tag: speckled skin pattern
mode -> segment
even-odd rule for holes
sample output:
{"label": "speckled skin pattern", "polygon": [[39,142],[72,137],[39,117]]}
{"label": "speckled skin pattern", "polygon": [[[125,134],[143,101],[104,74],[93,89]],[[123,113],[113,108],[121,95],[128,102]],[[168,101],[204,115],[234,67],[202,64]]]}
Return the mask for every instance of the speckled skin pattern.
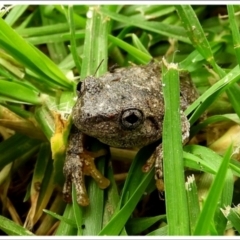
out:
{"label": "speckled skin pattern", "polygon": [[[73,109],[72,115],[73,121],[73,128],[69,138],[69,145],[67,150],[66,159],[64,167],[64,173],[66,177],[63,193],[66,201],[71,201],[71,183],[73,182],[77,191],[77,200],[79,204],[85,206],[89,204],[84,182],[84,175],[91,175],[97,182],[100,188],[105,188],[109,185],[109,181],[95,168],[94,160],[90,153],[84,149],[84,134],[96,138],[102,142],[111,146],[124,148],[135,147],[141,147],[149,144],[161,139],[164,113],[164,102],[162,90],[161,73],[161,64],[152,62],[145,66],[134,66],[126,68],[118,68],[98,78],[91,76],[87,77],[82,83],[79,97]],[[197,94],[196,90],[188,76],[183,76],[180,82],[180,101],[181,107],[180,112],[182,124],[183,144],[188,140],[190,126],[186,117],[183,113],[187,106],[197,98]],[[156,179],[162,179],[162,145],[160,144],[142,169],[147,172],[155,162],[156,169]]]}

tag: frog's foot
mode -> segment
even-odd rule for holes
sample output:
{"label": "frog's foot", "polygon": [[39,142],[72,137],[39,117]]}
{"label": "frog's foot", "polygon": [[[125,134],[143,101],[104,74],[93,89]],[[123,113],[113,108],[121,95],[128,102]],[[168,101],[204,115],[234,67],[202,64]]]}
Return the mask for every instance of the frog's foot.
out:
{"label": "frog's foot", "polygon": [[71,202],[71,197],[72,183],[73,183],[76,189],[77,199],[78,204],[85,206],[89,205],[89,200],[85,185],[84,176],[85,175],[89,175],[93,177],[101,189],[104,189],[109,186],[110,182],[107,178],[106,178],[97,170],[95,165],[94,162],[94,157],[92,157],[91,153],[87,152],[88,151],[83,151],[83,152],[77,155],[72,153],[68,155],[67,155],[63,171],[66,178],[66,180],[63,189],[64,200],[67,202]]}
{"label": "frog's foot", "polygon": [[155,172],[156,186],[159,191],[162,192],[164,191],[163,171],[163,159],[162,144],[160,144],[155,150],[148,160],[147,161],[142,168],[143,173],[144,172],[148,172],[152,167],[155,163]]}
{"label": "frog's foot", "polygon": [[162,192],[164,191],[164,182],[163,165],[163,157],[162,144],[161,144],[156,148],[155,153],[156,158],[155,163],[155,174],[156,186],[159,191]]}
{"label": "frog's foot", "polygon": [[110,185],[110,181],[102,175],[100,171],[96,168],[94,161],[95,158],[103,155],[105,153],[100,151],[96,153],[96,152],[94,153],[86,151],[85,151],[81,154],[84,161],[84,167],[83,169],[84,175],[88,175],[92,177],[96,182],[98,184],[99,188],[104,189],[106,188]]}
{"label": "frog's foot", "polygon": [[85,185],[83,169],[84,162],[80,157],[79,155],[75,154],[70,154],[72,155],[67,155],[63,170],[66,180],[64,184],[63,190],[63,194],[64,200],[68,203],[72,201],[71,193],[72,189],[72,183],[73,183],[76,189],[77,199],[77,201],[80,205],[85,206],[89,205],[89,200],[86,189]]}

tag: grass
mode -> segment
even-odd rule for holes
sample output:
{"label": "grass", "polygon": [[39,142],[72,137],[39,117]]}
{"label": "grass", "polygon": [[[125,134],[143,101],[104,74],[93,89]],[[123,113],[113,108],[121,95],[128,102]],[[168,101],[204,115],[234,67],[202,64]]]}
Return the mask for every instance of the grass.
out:
{"label": "grass", "polygon": [[[0,224],[1,235],[28,235],[103,236],[107,235],[122,236],[143,235],[150,236],[173,235],[215,235],[222,236],[232,231],[235,235],[239,235],[239,211],[237,206],[240,201],[238,187],[240,174],[239,153],[239,87],[238,82],[240,78],[239,63],[239,6],[142,5],[105,5],[99,6],[77,5],[72,6],[52,5],[18,5],[0,9],[0,137],[0,197],[1,201]],[[160,61],[164,57],[164,64],[162,69],[164,85],[165,113],[163,132],[163,142],[165,193],[163,201],[155,188],[154,169],[146,173],[141,172],[142,167],[155,149],[156,144],[144,147],[138,151],[118,149],[112,149],[111,154],[96,159],[97,166],[111,182],[110,188],[101,191],[92,179],[86,177],[87,189],[90,199],[90,207],[81,207],[76,202],[75,191],[73,187],[73,204],[67,204],[63,201],[61,192],[64,180],[62,171],[69,132],[71,125],[71,111],[77,96],[76,89],[79,81],[90,75],[102,76],[114,63],[124,67],[134,64],[146,64],[153,58]],[[185,113],[188,117],[191,125],[191,139],[187,146],[181,147],[181,124],[178,112],[179,104],[179,75],[180,71],[188,71],[200,95],[198,99],[186,109]],[[96,151],[108,147],[93,139],[91,150]]]}

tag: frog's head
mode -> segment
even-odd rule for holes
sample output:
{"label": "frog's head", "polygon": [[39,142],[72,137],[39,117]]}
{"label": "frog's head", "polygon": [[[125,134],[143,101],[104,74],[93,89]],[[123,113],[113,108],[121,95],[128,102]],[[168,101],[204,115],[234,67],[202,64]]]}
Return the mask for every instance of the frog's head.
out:
{"label": "frog's head", "polygon": [[77,128],[87,135],[94,137],[111,146],[118,147],[123,147],[144,146],[161,138],[164,109],[163,99],[161,91],[160,66],[152,63],[146,66],[135,66],[127,68],[121,68],[97,78],[90,76],[85,79],[81,86],[80,96],[73,110],[73,121]]}

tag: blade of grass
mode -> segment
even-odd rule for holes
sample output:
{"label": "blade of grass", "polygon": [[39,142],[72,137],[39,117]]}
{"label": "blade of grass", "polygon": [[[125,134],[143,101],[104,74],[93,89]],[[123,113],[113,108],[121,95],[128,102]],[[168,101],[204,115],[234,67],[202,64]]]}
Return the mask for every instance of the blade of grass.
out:
{"label": "blade of grass", "polygon": [[227,5],[228,17],[229,17],[230,29],[231,27],[233,41],[235,53],[239,66],[240,64],[240,41],[239,28],[238,24],[236,20],[235,14],[234,7],[233,5]]}
{"label": "blade of grass", "polygon": [[138,152],[133,161],[129,170],[127,178],[123,187],[121,197],[117,209],[114,214],[110,221],[106,224],[102,230],[99,235],[118,235],[124,233],[124,226],[129,218],[138,202],[141,197],[146,192],[146,188],[153,179],[153,168],[147,175],[142,172],[142,167],[146,162],[153,152],[156,147],[156,144],[154,144],[143,148]]}
{"label": "blade of grass", "polygon": [[[75,218],[73,209],[73,205],[71,204],[67,204],[67,205],[64,212],[60,223],[55,233],[55,236],[73,236],[77,235],[77,227],[76,222],[74,218]],[[65,221],[65,219],[66,218],[69,220]]]}
{"label": "blade of grass", "polygon": [[[75,228],[77,228],[77,226],[75,222],[75,221],[70,218],[65,217],[58,214],[54,212],[50,211],[46,209],[43,210],[43,211],[48,214],[57,219],[64,222],[69,225]],[[58,229],[59,231],[59,228]]]}
{"label": "blade of grass", "polygon": [[[41,219],[42,221],[42,222],[36,230],[36,235],[41,236],[51,235],[54,233],[56,225],[57,226],[58,226],[58,222],[55,218],[48,214],[43,214]],[[48,207],[51,212],[59,212],[60,214],[62,213],[64,209],[66,204],[65,204],[62,199],[62,195],[59,191],[59,193],[53,195],[52,201],[49,201],[50,205],[49,203]],[[42,211],[43,213],[43,209],[41,209]]]}
{"label": "blade of grass", "polygon": [[[188,167],[201,171],[208,172],[214,174],[216,174],[222,161],[222,157],[210,149],[202,146],[196,145],[186,145],[188,146],[184,146],[184,156],[185,166]],[[233,172],[235,176],[240,176],[240,165],[238,161],[231,159],[229,166]],[[214,159],[214,161],[211,160]]]}
{"label": "blade of grass", "polygon": [[83,235],[83,231],[82,227],[83,223],[83,210],[78,204],[76,200],[77,199],[76,190],[73,184],[72,189],[72,197],[73,201],[72,205],[73,205],[74,218],[76,222],[77,230],[77,235],[79,236]]}
{"label": "blade of grass", "polygon": [[[40,75],[42,78],[51,82],[55,82],[59,86],[72,89],[72,84],[66,77],[48,57],[42,52],[28,43],[23,39],[9,26],[5,23],[3,19],[0,19],[0,25],[1,29],[0,36],[0,45],[5,51],[10,53],[13,57],[26,66],[38,75]],[[28,55],[25,55],[27,51]]]}
{"label": "blade of grass", "polygon": [[110,235],[117,235],[120,233],[124,226],[126,222],[135,208],[140,198],[143,194],[144,191],[153,177],[153,169],[143,177],[137,188],[133,194],[128,200],[124,206],[118,211],[116,213],[106,226],[103,228],[99,234],[99,236]]}
{"label": "blade of grass", "polygon": [[227,219],[231,222],[233,226],[238,232],[239,234],[240,232],[240,217],[239,206],[234,207],[234,208],[229,207],[231,206],[225,206],[225,209],[221,209],[221,210]]}
{"label": "blade of grass", "polygon": [[157,236],[155,237],[164,236],[168,236],[168,225],[166,225],[162,227],[157,229],[158,230],[155,230],[147,234],[147,236]]}
{"label": "blade of grass", "polygon": [[194,136],[201,130],[208,126],[208,125],[219,122],[223,122],[232,121],[238,124],[240,124],[240,120],[237,114],[225,114],[223,115],[216,115],[209,117],[199,124],[195,126],[192,127],[191,131],[191,135]]}
{"label": "blade of grass", "polygon": [[191,232],[190,230],[190,235],[192,235],[195,228],[196,222],[200,213],[200,209],[198,195],[196,183],[194,176],[194,175],[187,177],[187,181],[185,185],[186,187],[187,196],[188,204],[189,216],[190,222],[190,226]]}
{"label": "blade of grass", "polygon": [[164,184],[166,203],[166,209],[168,225],[168,235],[189,235],[189,217],[185,187],[183,159],[182,144],[182,136],[180,116],[179,108],[180,102],[179,93],[180,89],[179,82],[179,77],[177,65],[172,63],[170,64],[165,63],[163,66],[163,91],[165,110],[163,126],[163,154]]}
{"label": "blade of grass", "polygon": [[211,47],[205,35],[201,25],[194,11],[190,5],[177,5],[175,6],[187,32],[187,34],[191,41],[193,45],[199,52],[213,67],[216,73],[218,73],[221,78],[225,76],[225,72],[216,64],[211,48]]}
{"label": "blade of grass", "polygon": [[232,146],[230,146],[227,151],[224,157],[217,173],[209,191],[206,201],[204,203],[203,208],[199,217],[197,221],[196,227],[193,235],[205,235],[209,234],[210,226],[212,219],[213,221],[214,214],[216,210],[217,204],[221,195],[224,186],[226,175],[228,170],[228,166],[230,158],[232,151]]}
{"label": "blade of grass", "polygon": [[0,95],[7,98],[12,99],[12,102],[17,102],[21,103],[38,105],[42,103],[41,95],[39,92],[32,88],[32,89],[25,85],[20,83],[1,80],[0,83]]}
{"label": "blade of grass", "polygon": [[[177,5],[176,8],[178,11],[180,18],[181,18],[185,28],[187,31],[189,39],[190,38],[193,45],[206,60],[208,62],[211,64],[214,70],[221,77],[219,78],[224,78],[226,75],[225,71],[221,68],[220,68],[216,62],[210,45],[208,41],[200,23],[194,11],[190,5]],[[240,97],[240,90],[238,85],[234,84],[227,89],[226,92],[236,113],[240,116],[240,108],[238,103],[240,100],[239,95]],[[208,101],[212,102],[216,98],[214,97]],[[237,33],[238,35],[238,30]]]}
{"label": "blade of grass", "polygon": [[25,38],[34,37],[38,37],[46,35],[60,34],[67,33],[69,30],[69,25],[66,23],[54,23],[50,24],[50,23],[47,25],[45,25],[37,27],[33,27],[17,29],[17,33]]}
{"label": "blade of grass", "polygon": [[[1,169],[6,165],[11,162],[19,158],[26,156],[33,155],[38,149],[39,148],[42,141],[36,139],[32,139],[26,136],[19,134],[15,134],[6,140],[0,143],[0,153],[1,151],[0,160],[0,169]],[[14,152],[12,148],[12,147],[14,146]]]}
{"label": "blade of grass", "polygon": [[161,220],[165,220],[166,219],[166,215],[160,215],[158,216],[150,217],[134,218],[130,219],[127,223],[126,227],[130,235],[134,235],[139,234],[150,227],[151,226],[157,222]]}
{"label": "blade of grass", "polygon": [[38,200],[41,189],[41,187],[44,176],[46,170],[47,164],[50,158],[50,148],[49,143],[42,143],[39,150],[38,156],[34,170],[34,171],[31,184],[30,195],[31,206],[25,221],[24,226],[28,229],[33,229],[34,223],[35,225],[34,219]]}
{"label": "blade of grass", "polygon": [[185,36],[183,28],[178,26],[170,25],[157,22],[149,21],[136,20],[136,19],[112,12],[104,8],[101,8],[100,11],[107,16],[116,21],[124,23],[128,26],[135,26],[145,30],[157,33],[161,35],[177,39],[184,42],[189,43],[189,39]]}
{"label": "blade of grass", "polygon": [[[97,69],[99,67],[98,71],[97,70],[96,76],[101,75],[107,71],[107,35],[107,22],[104,22],[106,19],[98,13],[100,7],[96,6],[94,7],[90,7],[87,15],[88,19],[86,29],[87,31],[85,37],[83,57],[82,61],[81,78],[82,80],[86,77],[90,75],[94,75]],[[104,60],[100,67],[99,65],[103,59]]]}
{"label": "blade of grass", "polygon": [[27,230],[21,226],[12,221],[7,218],[0,215],[0,220],[1,224],[0,225],[0,229],[6,233],[11,236],[36,236],[33,233]]}
{"label": "blade of grass", "polygon": [[186,109],[185,114],[187,115],[191,113],[194,109],[197,109],[190,118],[191,125],[192,124],[193,124],[214,100],[222,93],[232,84],[240,79],[240,73],[239,66],[237,66],[231,70],[226,76],[213,85],[206,91],[192,104]]}
{"label": "blade of grass", "polygon": [[146,53],[136,48],[120,39],[111,35],[108,36],[110,42],[111,42],[121,48],[128,52],[129,54],[141,63],[144,64],[146,64],[150,62],[152,58],[150,54],[146,54]]}
{"label": "blade of grass", "polygon": [[80,74],[81,70],[81,61],[77,53],[77,47],[75,37],[75,28],[74,17],[73,6],[69,6],[68,9],[69,25],[71,37],[70,43],[71,41],[71,52],[73,56],[74,61],[77,69]]}
{"label": "blade of grass", "polygon": [[217,235],[223,236],[226,230],[227,220],[221,211],[221,208],[231,205],[232,201],[234,184],[234,180],[233,173],[231,169],[228,169],[226,176],[226,178],[223,189],[221,195],[220,199],[218,202],[216,210],[214,217],[215,229],[216,227]]}
{"label": "blade of grass", "polygon": [[39,125],[41,129],[47,138],[49,140],[50,140],[54,132],[55,123],[54,122],[54,118],[52,113],[47,106],[43,105],[35,108],[35,118]]}
{"label": "blade of grass", "polygon": [[[237,20],[234,14],[234,6],[232,5],[227,5],[227,9],[229,17],[229,21],[232,34],[233,41],[235,53],[238,63],[239,67],[240,65],[240,47],[239,49],[240,44],[240,40],[239,29],[238,25]],[[238,104],[240,100],[240,90],[239,85],[236,85],[235,83],[234,87],[231,87],[231,91],[228,91],[228,96],[234,108],[234,109],[238,115],[239,117],[240,115],[240,111],[239,104]]]}
{"label": "blade of grass", "polygon": [[[64,42],[54,42],[50,44],[47,44],[47,48],[49,53],[49,57],[56,63],[58,64],[60,62],[67,56],[68,52],[66,46]],[[47,26],[51,24],[57,23],[57,19],[50,19],[45,17],[43,13],[45,8],[45,6],[41,6],[40,8],[41,18],[43,26]]]}
{"label": "blade of grass", "polygon": [[15,5],[9,13],[4,20],[5,20],[5,21],[9,26],[13,26],[13,25],[20,17],[25,11],[29,6],[30,5]]}
{"label": "blade of grass", "polygon": [[[3,107],[0,103],[0,125],[6,127],[15,131],[22,134],[29,136],[29,137],[43,140],[47,140],[46,139],[40,128],[37,127],[34,123],[33,116],[30,114],[24,117],[22,117],[16,114],[7,108],[10,105],[4,105],[7,107]],[[22,113],[24,114],[28,111],[23,110]],[[17,109],[17,107],[14,108]]]}
{"label": "blade of grass", "polygon": [[[87,21],[85,17],[83,17],[80,15],[76,13],[73,14],[74,21],[78,27],[79,26],[81,28],[85,28],[86,26],[86,21]],[[61,5],[54,5],[54,8],[56,8],[51,10],[54,11],[55,9],[61,13],[65,15],[65,14],[67,10],[67,8],[66,10],[67,6]]]}

